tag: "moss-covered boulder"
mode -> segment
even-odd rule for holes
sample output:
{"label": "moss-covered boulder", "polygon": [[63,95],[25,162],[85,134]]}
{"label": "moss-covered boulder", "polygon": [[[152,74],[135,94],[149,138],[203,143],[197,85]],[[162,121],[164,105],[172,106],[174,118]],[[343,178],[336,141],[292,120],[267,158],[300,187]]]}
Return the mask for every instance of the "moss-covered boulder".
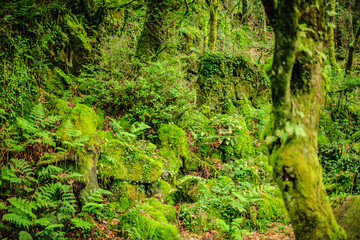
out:
{"label": "moss-covered boulder", "polygon": [[160,128],[158,132],[159,138],[161,142],[161,146],[158,155],[164,157],[164,163],[166,167],[172,174],[172,175],[176,175],[181,167],[187,168],[193,167],[190,161],[190,159],[186,134],[184,131],[175,125],[163,124]]}
{"label": "moss-covered boulder", "polygon": [[207,125],[203,129],[198,131],[197,145],[199,148],[199,152],[201,156],[205,158],[210,157],[217,157],[222,160],[225,161],[252,156],[254,153],[254,148],[243,117],[235,115],[232,116],[228,115],[218,115],[211,119]]}
{"label": "moss-covered boulder", "polygon": [[164,205],[160,202],[153,199],[149,199],[148,201],[131,210],[121,217],[118,226],[119,232],[122,237],[127,237],[132,238],[136,232],[137,238],[144,239],[159,239],[168,240],[179,239],[177,227],[170,223],[175,221],[176,213],[176,209],[169,205]]}
{"label": "moss-covered boulder", "polygon": [[174,192],[173,195],[176,202],[182,202],[180,201],[189,202],[196,202],[203,195],[209,192],[209,190],[206,185],[206,180],[200,177],[194,176],[190,176],[190,175],[182,178],[177,181],[176,184],[177,191]]}
{"label": "moss-covered boulder", "polygon": [[340,226],[343,227],[347,234],[348,239],[360,239],[360,196],[350,196],[352,197],[347,197],[343,199],[342,203],[334,209],[334,214],[337,221]]}
{"label": "moss-covered boulder", "polygon": [[199,77],[197,83],[199,86],[198,96],[200,104],[204,104],[210,106],[212,110],[223,113],[228,113],[231,103],[235,104],[237,99],[241,99],[244,94],[249,98],[252,99],[267,89],[268,81],[268,77],[260,71],[259,67],[244,56],[231,57],[223,54],[213,53],[202,55],[200,60],[199,73]]}
{"label": "moss-covered boulder", "polygon": [[[97,134],[103,124],[103,119],[97,115],[95,111],[91,108],[85,105],[79,104],[72,108],[68,114],[63,121],[61,126],[57,133],[63,141],[70,141],[73,137],[81,135],[85,137],[85,136],[89,137],[93,136]],[[75,131],[80,131],[79,133],[75,133]]]}
{"label": "moss-covered boulder", "polygon": [[143,151],[141,151],[134,146],[128,146],[123,142],[116,139],[112,139],[105,143],[103,147],[103,152],[99,161],[98,168],[99,172],[102,177],[109,178],[113,178],[116,180],[129,181],[141,183],[150,183],[156,181],[160,177],[163,164],[154,158],[145,154]]}
{"label": "moss-covered boulder", "polygon": [[172,194],[175,190],[169,183],[163,180],[159,179],[152,184],[151,189],[152,195],[158,199],[162,202],[172,205],[174,204],[173,194]]}
{"label": "moss-covered boulder", "polygon": [[[61,125],[57,133],[64,143],[65,144],[76,149],[77,166],[80,173],[84,175],[84,181],[86,184],[85,191],[89,192],[91,190],[95,188],[99,188],[97,180],[97,165],[101,150],[99,131],[102,125],[103,119],[97,115],[95,111],[86,105],[78,104],[68,112]],[[75,148],[79,146],[84,145],[84,149],[79,148]]]}
{"label": "moss-covered boulder", "polygon": [[128,209],[133,206],[138,202],[145,200],[146,196],[144,190],[141,186],[132,184],[128,182],[120,181],[115,181],[110,190],[113,194],[109,199],[113,202],[117,202],[118,204],[118,210],[124,210]]}
{"label": "moss-covered boulder", "polygon": [[64,16],[64,27],[66,30],[69,37],[71,46],[75,57],[74,62],[75,63],[80,64],[84,62],[91,54],[92,50],[92,47],[87,36],[87,34],[82,25],[74,14],[68,14]]}
{"label": "moss-covered boulder", "polygon": [[46,69],[44,73],[44,87],[47,92],[52,93],[56,93],[56,94],[60,95],[66,90],[70,88],[73,84],[71,77],[67,75],[64,71],[57,67],[53,68],[55,69],[49,69],[51,68]]}
{"label": "moss-covered boulder", "polygon": [[47,106],[48,106],[49,110],[49,115],[58,115],[62,117],[63,118],[65,118],[67,115],[71,110],[71,109],[67,104],[65,100],[57,98],[56,96],[51,94],[49,97],[49,102]]}

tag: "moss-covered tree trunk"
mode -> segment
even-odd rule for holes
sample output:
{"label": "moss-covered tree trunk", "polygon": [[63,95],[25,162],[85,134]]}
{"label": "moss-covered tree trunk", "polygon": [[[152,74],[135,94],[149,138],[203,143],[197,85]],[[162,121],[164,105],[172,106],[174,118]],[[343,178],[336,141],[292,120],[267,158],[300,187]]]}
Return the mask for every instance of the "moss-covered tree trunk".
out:
{"label": "moss-covered tree trunk", "polygon": [[358,44],[359,44],[360,36],[360,25],[359,23],[358,28],[355,37],[352,43],[350,44],[348,54],[345,70],[345,74],[350,74],[352,69],[353,60],[355,51]]}
{"label": "moss-covered tree trunk", "polygon": [[210,16],[209,23],[210,27],[209,38],[209,50],[210,52],[214,52],[216,48],[217,30],[218,14],[218,5],[217,0],[211,0],[210,3]]}
{"label": "moss-covered tree trunk", "polygon": [[335,24],[335,14],[336,14],[335,10],[336,4],[336,0],[331,0],[331,4],[330,19],[330,25],[328,28],[328,45],[329,53],[330,63],[337,73],[341,75],[340,70],[336,60],[335,52],[334,39],[334,27],[333,27]]}
{"label": "moss-covered tree trunk", "polygon": [[242,0],[242,24],[244,25],[248,25],[248,3],[247,1],[249,0]]}
{"label": "moss-covered tree trunk", "polygon": [[321,166],[318,160],[317,149],[317,130],[323,98],[322,67],[322,40],[325,36],[325,0],[262,0],[267,14],[273,23],[276,39],[271,82],[273,109],[270,121],[265,132],[269,151],[269,162],[273,168],[275,180],[279,186],[297,239],[321,240],[328,239],[347,239],[344,231],[336,222],[329,204],[323,183]]}
{"label": "moss-covered tree trunk", "polygon": [[144,26],[137,44],[135,56],[145,62],[150,60],[156,57],[160,51],[167,38],[167,33],[166,29],[165,24],[169,10],[169,4],[170,0],[148,0],[146,3],[146,14]]}

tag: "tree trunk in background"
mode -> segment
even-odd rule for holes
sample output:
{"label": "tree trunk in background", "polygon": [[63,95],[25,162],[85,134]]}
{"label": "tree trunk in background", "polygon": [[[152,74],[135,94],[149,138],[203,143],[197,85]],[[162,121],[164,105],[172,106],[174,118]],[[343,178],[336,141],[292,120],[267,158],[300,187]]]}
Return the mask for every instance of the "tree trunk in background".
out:
{"label": "tree trunk in background", "polygon": [[360,35],[360,24],[358,24],[358,28],[354,39],[352,43],[351,43],[349,47],[348,56],[345,69],[345,74],[350,74],[352,69],[353,59],[356,48],[359,43]]}
{"label": "tree trunk in background", "polygon": [[242,24],[244,25],[248,25],[248,4],[247,0],[242,0]]}
{"label": "tree trunk in background", "polygon": [[218,5],[217,0],[211,0],[210,3],[210,17],[209,22],[210,26],[209,39],[209,43],[208,47],[210,52],[214,52],[216,48],[217,29],[217,25],[218,15],[217,17],[218,9]]}
{"label": "tree trunk in background", "polygon": [[317,150],[317,130],[323,98],[322,69],[322,41],[325,36],[325,0],[262,0],[268,17],[274,20],[275,38],[275,47],[271,83],[273,109],[270,120],[265,132],[269,153],[269,162],[273,169],[275,179],[280,188],[294,231],[296,239],[316,240],[333,239],[347,239],[344,231],[336,222],[329,203],[323,183],[321,166],[318,160]]}
{"label": "tree trunk in background", "polygon": [[341,73],[339,67],[337,63],[335,53],[334,38],[334,34],[335,16],[336,12],[335,11],[336,4],[336,0],[331,0],[331,10],[330,21],[330,25],[328,29],[328,45],[329,53],[330,63],[337,73],[338,74],[340,75]]}
{"label": "tree trunk in background", "polygon": [[135,57],[139,58],[141,61],[146,62],[156,57],[161,48],[165,42],[167,37],[166,27],[164,27],[166,19],[169,9],[169,0],[151,0],[146,3],[147,7],[145,21],[141,35],[137,43]]}
{"label": "tree trunk in background", "polygon": [[356,35],[356,30],[357,32],[358,27],[360,24],[360,0],[354,0],[354,4],[352,6],[352,10],[353,14],[352,12],[353,24],[353,34]]}

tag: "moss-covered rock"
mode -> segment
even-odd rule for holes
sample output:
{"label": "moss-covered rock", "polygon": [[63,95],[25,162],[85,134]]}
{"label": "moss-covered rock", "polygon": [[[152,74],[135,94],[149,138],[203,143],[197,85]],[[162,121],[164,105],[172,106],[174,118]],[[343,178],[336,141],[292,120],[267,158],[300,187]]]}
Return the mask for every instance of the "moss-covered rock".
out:
{"label": "moss-covered rock", "polygon": [[209,190],[206,185],[206,180],[200,177],[194,176],[190,176],[190,175],[182,178],[177,181],[176,184],[177,191],[174,192],[174,198],[176,202],[184,201],[187,202],[194,202],[198,201],[199,197],[200,197],[208,192],[209,192]]}
{"label": "moss-covered rock", "polygon": [[158,132],[159,138],[161,142],[161,147],[159,151],[158,155],[163,157],[166,160],[164,161],[166,168],[173,174],[171,175],[176,175],[181,167],[187,168],[191,167],[191,165],[186,134],[184,131],[175,125],[163,124],[160,128]]}
{"label": "moss-covered rock", "polygon": [[63,118],[65,118],[67,115],[71,110],[71,109],[67,104],[65,100],[57,98],[55,95],[50,94],[49,98],[49,102],[47,105],[49,109],[49,115],[58,115],[62,117]]}
{"label": "moss-covered rock", "polygon": [[97,132],[103,124],[103,119],[97,115],[95,111],[91,108],[85,105],[79,104],[72,108],[71,110],[63,121],[61,126],[57,133],[61,138],[64,142],[72,138],[69,127],[69,121],[74,130],[80,131],[82,135],[90,137],[97,134]]}
{"label": "moss-covered rock", "polygon": [[144,190],[140,186],[132,184],[128,182],[121,181],[117,181],[112,185],[110,191],[114,194],[110,197],[110,201],[114,202],[118,202],[118,210],[124,210],[129,209],[129,208],[134,206],[137,202],[143,201],[146,197]]}
{"label": "moss-covered rock", "polygon": [[227,161],[233,159],[239,158],[243,158],[254,154],[254,148],[243,117],[234,115],[235,116],[225,115],[218,115],[211,120],[199,134],[198,139],[199,152],[204,158],[215,155],[217,156],[221,156],[222,160]]}
{"label": "moss-covered rock", "polygon": [[169,223],[175,221],[176,212],[175,208],[169,205],[164,205],[157,201],[153,199],[149,199],[148,201],[133,209],[123,215],[119,222],[118,227],[122,236],[131,238],[136,231],[138,237],[142,239],[161,239],[168,240],[179,239],[178,230],[175,226]]}
{"label": "moss-covered rock", "polygon": [[53,69],[49,69],[51,68],[46,69],[44,80],[44,87],[47,92],[51,93],[55,93],[59,95],[60,95],[71,86],[73,85],[71,78],[64,73],[60,68],[56,67]]}
{"label": "moss-covered rock", "polygon": [[99,161],[98,169],[100,174],[104,177],[110,178],[111,177],[117,180],[128,181],[143,183],[148,183],[156,181],[160,177],[162,168],[162,163],[153,158],[147,155],[143,152],[133,146],[127,146],[122,142],[118,140],[114,139],[105,143],[103,147],[103,152]]}
{"label": "moss-covered rock", "polygon": [[199,99],[199,103],[207,105],[213,110],[223,113],[228,113],[229,107],[231,107],[231,103],[235,104],[238,99],[245,95],[250,98],[254,98],[263,91],[266,91],[268,83],[268,77],[259,70],[259,67],[244,56],[231,57],[223,54],[213,53],[203,55],[200,60],[201,61],[199,69],[200,76],[197,82],[199,86],[199,90],[197,93]]}
{"label": "moss-covered rock", "polygon": [[159,179],[153,183],[151,187],[151,191],[154,197],[158,198],[161,202],[164,202],[168,204],[173,205],[174,203],[172,192],[176,191],[173,189],[169,183],[163,180]]}
{"label": "moss-covered rock", "polygon": [[360,196],[353,196],[351,197],[346,197],[343,201],[339,206],[335,208],[334,213],[336,219],[338,223],[341,227],[343,227],[347,234],[348,239],[360,239],[360,227],[359,229],[360,223]]}
{"label": "moss-covered rock", "polygon": [[75,15],[71,14],[67,14],[64,18],[64,28],[66,29],[70,39],[70,41],[75,58],[75,62],[80,63],[85,61],[83,60],[87,58],[91,55],[92,47],[87,36],[86,32],[81,24]]}

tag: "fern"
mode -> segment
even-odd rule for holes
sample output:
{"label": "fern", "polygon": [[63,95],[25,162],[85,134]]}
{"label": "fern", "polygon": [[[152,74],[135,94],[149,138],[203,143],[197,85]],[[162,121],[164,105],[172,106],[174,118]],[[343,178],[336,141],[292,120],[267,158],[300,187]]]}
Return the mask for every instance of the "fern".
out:
{"label": "fern", "polygon": [[35,202],[31,202],[26,199],[18,198],[13,197],[6,200],[12,205],[9,209],[9,211],[16,213],[22,213],[22,215],[27,215],[27,217],[34,218],[36,218],[36,215],[32,211],[37,209],[36,203]]}
{"label": "fern", "polygon": [[78,227],[76,228],[81,228],[81,229],[86,231],[91,230],[92,226],[92,224],[82,219],[78,218],[74,218],[70,219],[70,220],[73,226]]}
{"label": "fern", "polygon": [[54,179],[58,179],[57,174],[61,173],[63,170],[62,168],[52,165],[48,165],[48,166],[41,169],[38,173],[38,180]]}
{"label": "fern", "polygon": [[34,123],[38,123],[39,124],[43,127],[44,127],[44,125],[43,121],[45,117],[45,112],[43,107],[41,103],[40,103],[36,105],[35,105],[33,109],[31,111],[30,116],[33,120]]}
{"label": "fern", "polygon": [[33,225],[38,225],[46,227],[50,225],[51,223],[50,219],[48,218],[41,218],[37,219],[33,221]]}
{"label": "fern", "polygon": [[3,220],[10,222],[20,227],[23,227],[29,229],[30,226],[32,222],[27,218],[23,216],[13,213],[8,213],[3,216]]}
{"label": "fern", "polygon": [[38,103],[31,111],[29,119],[25,119],[20,117],[16,118],[16,122],[17,126],[21,128],[23,132],[23,135],[27,140],[24,145],[30,144],[36,142],[55,147],[55,143],[54,139],[57,135],[44,128],[47,126],[51,126],[61,118],[58,116],[52,116],[46,117],[44,109],[41,103]]}
{"label": "fern", "polygon": [[68,174],[68,178],[72,178],[78,181],[82,180],[84,176],[84,175],[81,174],[76,172],[73,172]]}
{"label": "fern", "polygon": [[83,205],[82,211],[87,212],[96,216],[100,217],[103,215],[102,212],[105,208],[108,205],[102,203],[103,201],[103,195],[112,195],[112,193],[108,191],[101,189],[94,189],[89,192],[91,193],[86,193],[86,197],[84,198],[85,202],[84,207]]}
{"label": "fern", "polygon": [[31,240],[33,239],[31,235],[29,233],[25,231],[21,231],[19,234],[19,240]]}

